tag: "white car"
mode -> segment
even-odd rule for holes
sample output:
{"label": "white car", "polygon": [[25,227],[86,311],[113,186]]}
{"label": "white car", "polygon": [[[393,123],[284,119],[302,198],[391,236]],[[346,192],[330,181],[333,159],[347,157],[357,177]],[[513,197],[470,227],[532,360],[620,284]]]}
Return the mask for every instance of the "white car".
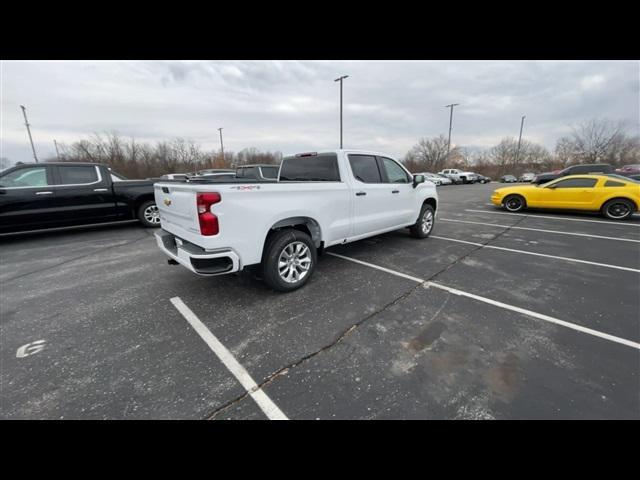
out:
{"label": "white car", "polygon": [[160,182],[155,184],[155,196],[160,212],[161,229],[156,235],[158,246],[170,258],[169,263],[178,263],[198,275],[220,275],[239,271],[251,265],[261,265],[264,281],[275,290],[290,291],[300,287],[308,281],[316,266],[318,250],[403,228],[409,228],[412,235],[421,239],[429,236],[433,228],[438,200],[435,185],[425,181],[424,176],[410,174],[403,165],[389,156],[376,152],[349,150],[334,150],[288,156],[283,159],[277,181],[235,179],[192,178],[184,182]]}
{"label": "white car", "polygon": [[462,171],[458,169],[446,169],[439,172],[437,174],[446,176],[451,179],[455,183],[474,183],[477,178],[477,174],[472,172],[468,172]]}
{"label": "white car", "polygon": [[439,175],[427,172],[423,172],[419,174],[425,176],[425,180],[433,183],[437,186],[438,186],[442,185],[444,180],[447,180],[449,184],[451,182],[448,178],[440,176]]}

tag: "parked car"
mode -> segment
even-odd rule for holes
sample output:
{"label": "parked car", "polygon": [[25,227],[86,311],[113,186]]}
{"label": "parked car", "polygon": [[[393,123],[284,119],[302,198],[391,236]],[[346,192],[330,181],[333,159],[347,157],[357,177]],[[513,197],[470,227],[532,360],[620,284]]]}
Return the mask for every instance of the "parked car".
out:
{"label": "parked car", "polygon": [[37,230],[50,228],[91,224],[137,219],[146,227],[158,227],[160,223],[159,213],[155,203],[153,186],[154,180],[127,180],[114,172],[106,165],[91,163],[59,162],[47,162],[45,163],[26,163],[4,170],[0,175],[0,233]]}
{"label": "parked car", "polygon": [[160,177],[160,180],[186,180],[190,176],[193,174],[165,174]]}
{"label": "parked car", "polygon": [[441,180],[441,185],[449,185],[453,184],[453,181],[448,177],[444,175],[437,174],[433,174]]}
{"label": "parked car", "polygon": [[516,177],[512,175],[505,175],[500,178],[500,182],[503,183],[515,183],[518,181]]}
{"label": "parked car", "polygon": [[533,180],[536,176],[534,173],[523,173],[518,180],[520,182],[532,182]]}
{"label": "parked car", "polygon": [[561,177],[578,174],[602,174],[613,173],[613,167],[609,164],[583,164],[579,165],[574,165],[561,170],[555,170],[557,171],[543,173],[536,175],[532,182],[536,184],[543,184]]}
{"label": "parked car", "polygon": [[511,212],[518,212],[526,208],[546,208],[579,210],[601,212],[605,217],[616,220],[628,219],[640,207],[640,183],[622,176],[598,175],[572,175],[554,180],[543,185],[524,185],[495,189],[490,201],[497,206],[501,206]]}
{"label": "parked car", "polygon": [[477,177],[476,173],[462,171],[458,169],[446,169],[439,172],[437,174],[446,176],[451,179],[455,183],[459,183],[463,184],[468,183],[474,183]]}
{"label": "parked car", "polygon": [[426,172],[424,172],[416,174],[425,176],[425,180],[435,184],[437,186],[439,186],[443,184],[443,177],[440,176],[432,173]]}
{"label": "parked car", "polygon": [[253,179],[274,180],[278,179],[279,165],[265,164],[256,164],[252,165],[245,165],[241,166],[236,169],[236,176],[239,178],[248,178]]}
{"label": "parked car", "polygon": [[233,169],[204,169],[197,172],[197,175],[220,174],[235,174],[237,170]]}
{"label": "parked car", "polygon": [[491,182],[491,178],[482,175],[478,175],[477,178],[477,182],[480,183],[484,184],[489,183]]}
{"label": "parked car", "polygon": [[170,263],[179,263],[194,273],[202,275],[221,275],[239,271],[250,266],[260,266],[265,283],[276,290],[290,291],[305,285],[315,270],[318,249],[346,243],[402,228],[408,227],[413,237],[427,238],[433,229],[438,199],[435,185],[425,181],[424,176],[410,174],[402,164],[387,155],[365,151],[335,150],[294,155],[283,158],[278,181],[234,179],[221,181],[158,182],[155,186],[156,200],[159,204],[162,229],[156,235],[158,246],[170,259]]}
{"label": "parked car", "polygon": [[633,164],[631,165],[626,165],[620,168],[615,170],[616,173],[623,175],[627,175],[640,174],[640,164]]}

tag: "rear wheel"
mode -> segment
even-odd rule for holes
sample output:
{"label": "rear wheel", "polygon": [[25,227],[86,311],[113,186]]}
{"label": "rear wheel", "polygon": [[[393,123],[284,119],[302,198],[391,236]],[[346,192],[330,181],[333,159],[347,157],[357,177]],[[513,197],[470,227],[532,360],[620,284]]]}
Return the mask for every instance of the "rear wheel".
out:
{"label": "rear wheel", "polygon": [[150,200],[143,203],[138,207],[137,217],[143,225],[143,226],[151,228],[158,227],[160,226],[160,217],[159,210],[154,200]]}
{"label": "rear wheel", "polygon": [[635,206],[631,201],[624,199],[614,199],[605,203],[605,204],[602,208],[602,214],[606,217],[610,219],[617,220],[623,220],[629,218],[633,214],[635,210]]}
{"label": "rear wheel", "polygon": [[519,195],[509,195],[503,200],[503,205],[505,209],[511,212],[518,212],[522,210],[526,207],[526,203],[524,198]]}
{"label": "rear wheel", "polygon": [[426,204],[422,208],[419,217],[415,224],[410,227],[410,232],[413,237],[418,238],[425,238],[429,236],[433,228],[435,220],[434,208],[430,205]]}
{"label": "rear wheel", "polygon": [[263,278],[266,284],[276,290],[286,292],[292,291],[303,286],[309,279],[313,273],[317,259],[317,251],[310,236],[303,232],[293,229],[279,230],[269,238],[263,258]]}

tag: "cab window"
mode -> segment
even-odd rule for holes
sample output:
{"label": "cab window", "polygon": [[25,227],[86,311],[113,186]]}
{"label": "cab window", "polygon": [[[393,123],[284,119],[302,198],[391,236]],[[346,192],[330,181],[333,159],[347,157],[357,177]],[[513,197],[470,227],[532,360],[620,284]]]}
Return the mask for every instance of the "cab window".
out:
{"label": "cab window", "polygon": [[555,188],[589,188],[594,187],[597,182],[597,179],[587,178],[573,178],[559,181],[551,185]]}
{"label": "cab window", "polygon": [[60,184],[65,185],[88,184],[97,182],[98,178],[95,166],[59,166]]}
{"label": "cab window", "polygon": [[407,174],[403,168],[399,166],[396,162],[388,158],[382,158],[383,165],[387,175],[388,183],[409,183],[410,180]]}
{"label": "cab window", "polygon": [[365,183],[382,183],[382,177],[378,167],[378,164],[374,156],[366,155],[348,155],[349,161],[354,177],[359,181]]}
{"label": "cab window", "polygon": [[6,174],[0,177],[0,186],[8,188],[14,187],[39,187],[46,186],[50,184],[47,179],[46,167],[33,167],[29,168],[22,168]]}

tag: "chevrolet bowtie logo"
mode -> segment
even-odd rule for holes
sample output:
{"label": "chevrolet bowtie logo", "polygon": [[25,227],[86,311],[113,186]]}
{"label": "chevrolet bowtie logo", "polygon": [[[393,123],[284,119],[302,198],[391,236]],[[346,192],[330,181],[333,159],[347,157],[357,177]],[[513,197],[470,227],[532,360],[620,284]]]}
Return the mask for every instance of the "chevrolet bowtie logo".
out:
{"label": "chevrolet bowtie logo", "polygon": [[166,199],[165,197],[164,202],[164,203],[166,206],[170,206],[172,202],[170,199]]}

